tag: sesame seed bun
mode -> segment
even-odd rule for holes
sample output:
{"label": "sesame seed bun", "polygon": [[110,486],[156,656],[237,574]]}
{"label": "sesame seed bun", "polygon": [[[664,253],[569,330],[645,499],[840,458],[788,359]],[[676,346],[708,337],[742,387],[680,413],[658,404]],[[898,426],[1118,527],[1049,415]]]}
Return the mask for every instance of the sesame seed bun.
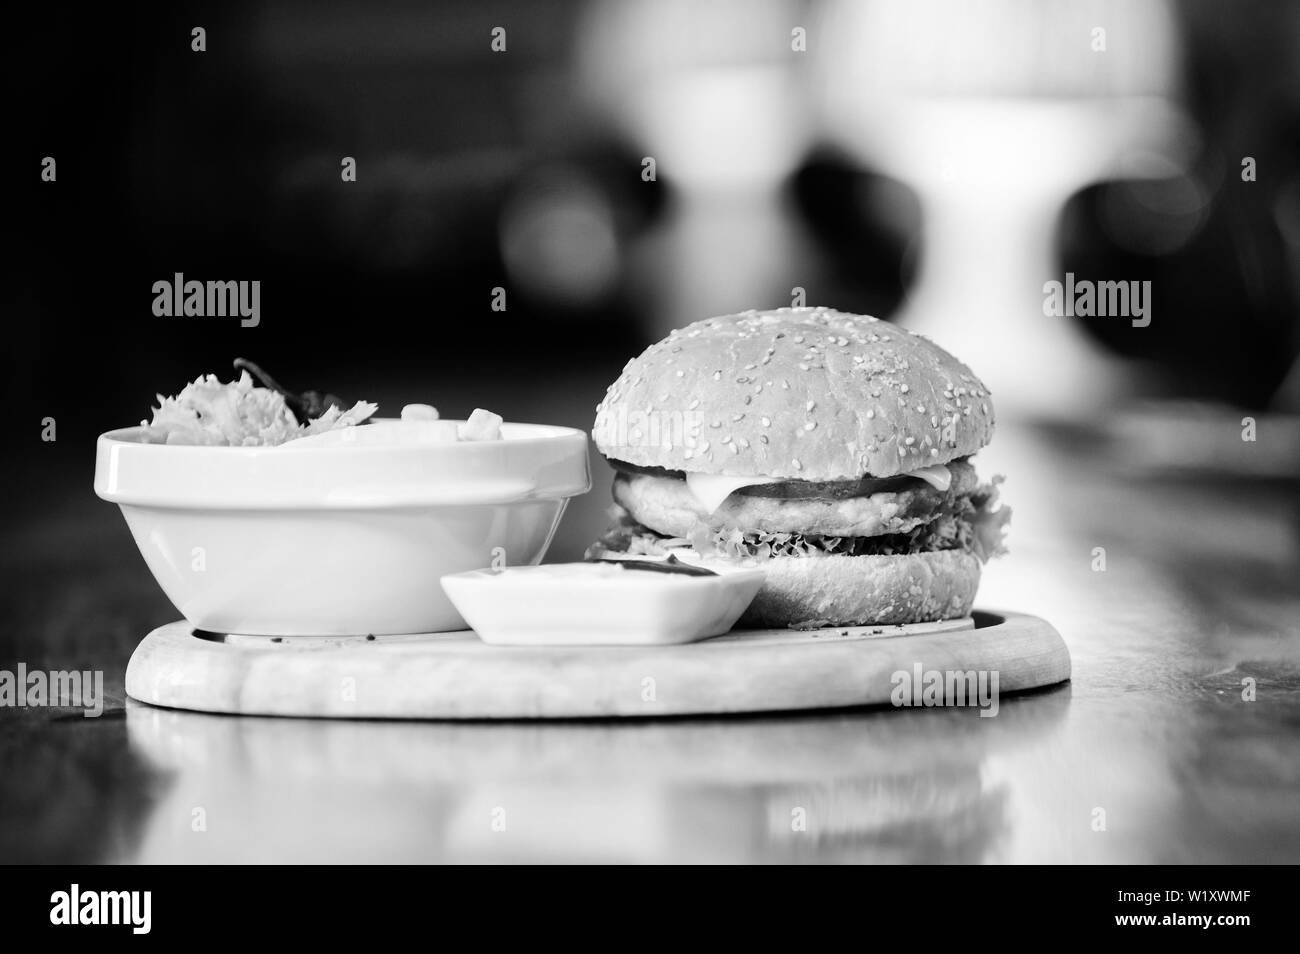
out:
{"label": "sesame seed bun", "polygon": [[873,318],[822,308],[755,311],[704,320],[675,331],[628,363],[597,408],[593,437],[604,456],[641,466],[679,471],[826,481],[868,476],[887,477],[970,456],[991,440],[995,414],[987,388],[964,364],[926,338]]}
{"label": "sesame seed bun", "polygon": [[764,562],[765,583],[737,625],[752,628],[898,624],[960,618],[970,614],[980,580],[981,566],[978,557],[962,549],[889,556],[829,556],[814,558],[777,558]]}

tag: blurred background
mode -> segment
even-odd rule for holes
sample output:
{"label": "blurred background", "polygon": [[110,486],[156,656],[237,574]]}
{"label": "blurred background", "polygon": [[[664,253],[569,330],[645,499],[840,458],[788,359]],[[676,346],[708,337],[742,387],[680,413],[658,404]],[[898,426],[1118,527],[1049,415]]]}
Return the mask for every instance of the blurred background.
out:
{"label": "blurred background", "polygon": [[[671,329],[712,314],[806,302],[877,315],[933,336],[990,384],[1004,428],[982,459],[1011,476],[1010,498],[1038,497],[1045,522],[1059,519],[1052,486],[1026,469],[1046,440],[1109,468],[1107,480],[1176,473],[1229,483],[1247,479],[1279,495],[1268,516],[1287,530],[1275,554],[1296,554],[1300,412],[1300,8],[1284,2],[786,0],[304,3],[138,4],[90,12],[54,4],[23,11],[8,32],[7,258],[4,399],[20,429],[5,450],[12,524],[50,535],[51,521],[112,517],[90,494],[93,437],[147,417],[154,398],[246,355],[291,387],[375,400],[390,414],[409,401],[430,403],[456,418],[481,405],[511,418],[590,428],[594,407],[627,359]],[[245,329],[236,318],[155,317],[153,283],[179,273],[191,279],[261,281],[261,323]],[[1062,316],[1045,307],[1045,288],[1072,277],[1145,286],[1143,316]],[[606,523],[609,469],[593,452],[595,492],[573,502],[549,556],[576,559]],[[1253,546],[1241,520],[1225,516],[1221,538]],[[1017,525],[1021,548],[1032,545],[1033,513]],[[42,181],[43,158],[54,158],[56,181]],[[355,160],[355,181],[343,181],[344,157]]]}
{"label": "blurred background", "polygon": [[[1300,337],[1300,9],[1282,2],[882,2],[759,0],[407,4],[403,2],[136,4],[87,12],[53,3],[21,12],[8,32],[8,258],[5,399],[21,424],[20,456],[70,454],[66,473],[88,487],[93,435],[147,417],[152,397],[249,355],[296,389],[319,388],[396,407],[422,400],[458,417],[481,405],[513,417],[589,427],[593,408],[626,359],[670,329],[713,314],[804,300],[899,321],[944,343],[990,383],[1002,415],[1089,424],[1141,398],[1183,398],[1256,413],[1296,411]],[[261,325],[245,330],[233,319],[155,318],[151,285],[178,272],[197,279],[261,280]],[[1042,286],[1069,273],[1091,281],[1151,281],[1149,326],[1120,317],[1047,317]],[[557,555],[573,556],[601,518],[600,508],[579,508],[558,541]],[[1138,418],[1136,446],[1171,426],[1159,413]],[[58,449],[42,446],[40,420],[57,420]],[[41,181],[42,157],[56,158],[57,182]],[[356,182],[341,181],[342,157],[356,159]],[[205,29],[205,52],[191,50],[193,27]],[[13,475],[50,480],[44,463]],[[493,311],[493,289],[504,288],[506,311]]]}
{"label": "blurred background", "polygon": [[[591,427],[594,407],[627,359],[671,329],[710,315],[803,302],[873,314],[935,337],[991,385],[1002,423],[981,471],[1008,473],[1012,555],[989,566],[979,601],[1048,617],[1071,644],[1076,677],[1071,685],[1009,705],[996,727],[964,712],[643,727],[392,726],[217,720],[139,708],[92,725],[74,715],[0,735],[0,854],[35,860],[191,857],[185,783],[168,792],[156,772],[199,773],[207,797],[244,816],[244,842],[214,840],[204,859],[436,855],[411,834],[442,800],[512,780],[555,795],[536,802],[559,834],[528,849],[549,856],[856,860],[1296,860],[1300,851],[1300,6],[1283,0],[388,0],[22,6],[5,13],[5,453],[0,661],[101,667],[122,714],[120,671],[147,630],[175,618],[115,511],[90,492],[96,434],[147,417],[155,394],[254,358],[291,388],[438,407],[450,418],[482,405],[513,419]],[[178,272],[198,280],[260,280],[262,320],[156,318],[151,285]],[[1044,313],[1045,284],[1078,281],[1150,282],[1149,322]],[[595,490],[573,502],[548,558],[574,560],[600,531],[610,471],[593,453]],[[783,830],[787,787],[828,808],[839,826],[803,855]],[[288,784],[343,794],[287,828],[268,807]],[[368,849],[345,843],[359,816],[379,819],[370,784],[397,801]],[[1094,838],[1092,805],[1112,805],[1121,839]],[[157,812],[141,836],[148,798],[179,798],[180,814]],[[1259,681],[1259,706],[1237,706],[1243,677]]]}

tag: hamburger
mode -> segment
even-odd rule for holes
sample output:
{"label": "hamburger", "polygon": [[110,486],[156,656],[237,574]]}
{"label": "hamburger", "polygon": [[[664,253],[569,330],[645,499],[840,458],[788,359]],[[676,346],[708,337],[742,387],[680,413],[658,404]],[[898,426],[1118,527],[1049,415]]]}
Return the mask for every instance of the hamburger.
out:
{"label": "hamburger", "polygon": [[712,318],[676,330],[629,362],[597,408],[593,437],[613,469],[614,524],[587,553],[592,558],[667,558],[714,567],[762,563],[766,581],[739,625],[800,628],[921,622],[963,617],[970,613],[984,562],[1001,552],[1009,508],[998,506],[997,483],[980,481],[970,457],[990,441],[996,420],[989,391],[970,369],[927,338],[876,319],[823,308],[787,308]]}

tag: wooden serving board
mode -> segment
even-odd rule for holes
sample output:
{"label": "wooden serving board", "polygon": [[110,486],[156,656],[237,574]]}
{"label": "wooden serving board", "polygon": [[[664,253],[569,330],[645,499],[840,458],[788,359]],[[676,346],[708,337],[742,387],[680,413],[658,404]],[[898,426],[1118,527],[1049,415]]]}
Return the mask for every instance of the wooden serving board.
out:
{"label": "wooden serving board", "polygon": [[1023,614],[977,612],[972,619],[906,626],[858,627],[808,631],[774,630],[740,631],[694,644],[648,647],[513,647],[484,645],[472,632],[378,637],[263,637],[198,633],[185,621],[168,624],[150,633],[135,650],[126,673],[126,692],[139,701],[165,707],[224,713],[342,718],[493,719],[668,716],[810,709],[889,704],[898,672],[997,671],[999,695],[1050,685],[1070,679],[1070,657],[1062,638],[1045,620]]}

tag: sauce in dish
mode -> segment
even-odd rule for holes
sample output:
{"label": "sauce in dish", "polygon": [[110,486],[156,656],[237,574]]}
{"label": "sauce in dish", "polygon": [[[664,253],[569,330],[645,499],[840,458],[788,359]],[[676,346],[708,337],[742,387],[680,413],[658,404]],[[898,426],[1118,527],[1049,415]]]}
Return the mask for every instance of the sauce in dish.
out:
{"label": "sauce in dish", "polygon": [[684,564],[610,560],[604,561],[526,566],[452,574],[442,578],[442,587],[463,617],[485,642],[506,645],[664,645],[694,642],[727,633],[754,598],[764,578],[763,569],[738,569],[720,573]]}

